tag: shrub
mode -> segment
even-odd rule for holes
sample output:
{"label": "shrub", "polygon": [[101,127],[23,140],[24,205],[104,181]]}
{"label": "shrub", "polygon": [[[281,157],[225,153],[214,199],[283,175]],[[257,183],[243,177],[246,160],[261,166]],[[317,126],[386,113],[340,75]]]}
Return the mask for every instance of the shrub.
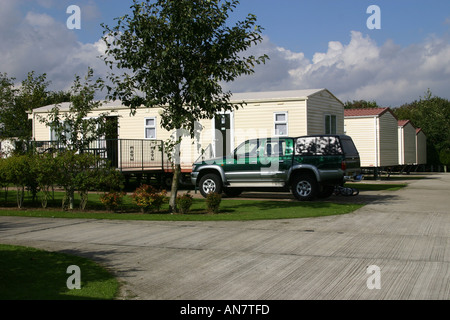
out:
{"label": "shrub", "polygon": [[220,205],[222,198],[221,194],[215,193],[209,193],[206,198],[206,201],[208,213],[212,213],[215,214],[219,212]]}
{"label": "shrub", "polygon": [[33,163],[34,159],[31,155],[14,155],[4,160],[2,164],[2,170],[5,174],[2,174],[7,181],[15,186],[17,190],[17,204],[18,208],[22,208],[24,203],[25,189],[28,188],[33,194],[33,201],[35,197],[37,192],[37,185],[35,177],[34,167]]}
{"label": "shrub", "polygon": [[41,192],[41,204],[42,208],[46,209],[50,195],[50,191],[53,187],[56,182],[55,175],[57,168],[55,159],[52,153],[41,155],[36,155],[34,166],[35,166],[36,176],[36,180],[38,185]]}
{"label": "shrub", "polygon": [[55,160],[57,165],[56,176],[57,180],[57,184],[63,188],[65,192],[65,195],[62,204],[63,209],[67,208],[71,210],[74,209],[74,194],[77,189],[81,193],[82,199],[80,205],[84,210],[84,206],[87,201],[87,191],[90,189],[91,185],[95,179],[92,179],[90,171],[96,164],[96,158],[89,154],[78,154],[73,151],[66,151],[59,154],[58,155]]}
{"label": "shrub", "polygon": [[125,192],[121,192],[111,191],[100,196],[100,200],[103,205],[110,211],[116,211],[118,207],[122,205],[123,201],[123,197],[127,194]]}
{"label": "shrub", "polygon": [[177,196],[177,203],[178,209],[181,214],[185,214],[189,212],[191,206],[192,206],[193,201],[193,197],[189,192],[182,195]]}
{"label": "shrub", "polygon": [[151,186],[145,184],[140,187],[136,189],[132,196],[135,202],[141,209],[142,213],[151,212],[159,212],[161,207],[167,200],[166,196],[167,192],[163,190],[159,192]]}

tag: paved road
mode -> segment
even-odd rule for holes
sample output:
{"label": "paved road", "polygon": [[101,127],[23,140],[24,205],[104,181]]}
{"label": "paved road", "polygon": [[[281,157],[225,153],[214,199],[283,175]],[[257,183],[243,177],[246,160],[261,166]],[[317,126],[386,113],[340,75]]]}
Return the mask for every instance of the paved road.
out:
{"label": "paved road", "polygon": [[[409,187],[395,192],[377,192],[377,196],[360,194],[371,200],[367,206],[348,215],[290,220],[234,222],[133,222],[0,217],[0,243],[15,244],[71,253],[91,258],[112,269],[125,284],[123,289],[124,299],[183,299],[272,300],[323,299],[433,299],[450,300],[450,174],[440,174],[421,180],[411,180]],[[373,279],[378,273],[368,274],[367,268],[374,265],[380,268],[380,289],[368,289],[368,283],[372,286],[379,284]]]}

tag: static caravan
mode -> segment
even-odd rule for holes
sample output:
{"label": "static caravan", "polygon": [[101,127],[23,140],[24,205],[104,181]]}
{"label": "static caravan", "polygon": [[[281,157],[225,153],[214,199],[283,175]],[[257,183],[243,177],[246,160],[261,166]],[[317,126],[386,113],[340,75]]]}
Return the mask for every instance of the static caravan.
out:
{"label": "static caravan", "polygon": [[[192,163],[206,152],[211,156],[217,156],[228,155],[241,143],[247,139],[262,137],[273,137],[298,136],[312,134],[344,134],[344,104],[326,89],[303,90],[247,93],[233,94],[232,103],[246,102],[244,106],[232,112],[221,112],[214,119],[201,121],[196,124],[198,128],[196,138],[185,137],[181,146],[181,158],[182,170],[188,172],[192,167]],[[117,126],[117,134],[106,138],[119,140],[118,145],[115,149],[117,162],[144,170],[153,167],[143,159],[152,155],[152,159],[165,162],[167,158],[155,156],[160,146],[162,141],[169,140],[174,133],[161,128],[161,114],[164,108],[150,108],[142,107],[137,109],[134,115],[130,115],[130,110],[119,102],[105,102],[102,106],[93,112],[90,116],[94,117],[107,111],[109,121]],[[45,126],[39,119],[46,116],[53,106],[48,106],[33,110],[29,116],[33,121],[33,137],[35,141],[51,141],[55,139],[54,135],[51,129]],[[59,106],[62,113],[69,109],[69,103],[64,103]]]}
{"label": "static caravan", "polygon": [[427,164],[427,139],[425,134],[421,128],[417,128],[416,131],[416,164],[418,165],[422,165]]}
{"label": "static caravan", "polygon": [[413,125],[410,120],[398,120],[398,143],[399,161],[399,165],[412,165],[416,163],[416,129]]}
{"label": "static caravan", "polygon": [[371,109],[349,109],[345,110],[345,134],[351,136],[360,154],[361,163],[361,167],[366,168],[380,168],[398,166],[398,121],[390,108],[373,108]]}

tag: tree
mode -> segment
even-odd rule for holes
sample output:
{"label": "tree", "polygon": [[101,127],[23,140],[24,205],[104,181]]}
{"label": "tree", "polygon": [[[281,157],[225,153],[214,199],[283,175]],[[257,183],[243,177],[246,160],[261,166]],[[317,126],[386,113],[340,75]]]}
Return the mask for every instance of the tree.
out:
{"label": "tree", "polygon": [[377,108],[381,107],[376,103],[376,101],[356,100],[351,101],[353,102],[348,101],[344,104],[344,108],[347,109],[363,109],[373,108]]}
{"label": "tree", "polygon": [[7,137],[11,134],[9,133],[10,127],[9,123],[10,118],[9,116],[11,112],[10,111],[14,106],[14,101],[15,95],[17,90],[14,87],[14,78],[9,78],[6,73],[0,73],[0,136]]}
{"label": "tree", "polygon": [[171,191],[170,206],[172,212],[176,212],[176,198],[178,187],[178,179],[181,170],[179,160],[180,153],[179,144],[182,138],[181,128],[194,139],[197,121],[203,119],[212,119],[217,112],[232,110],[243,105],[230,103],[231,92],[223,92],[221,83],[233,81],[241,75],[253,73],[255,64],[264,63],[268,55],[257,57],[251,55],[245,56],[245,50],[262,41],[262,28],[256,24],[256,15],[249,14],[243,21],[239,21],[233,26],[229,26],[227,22],[230,14],[238,5],[240,1],[204,0],[161,0],[140,2],[133,0],[132,14],[117,18],[117,25],[111,28],[103,24],[105,41],[107,48],[104,58],[106,64],[123,71],[118,75],[112,73],[108,76],[113,85],[108,87],[108,97],[114,100],[119,99],[133,111],[142,106],[149,107],[161,107],[165,109],[161,116],[161,126],[168,131],[176,130],[174,174]]}
{"label": "tree", "polygon": [[[75,77],[74,83],[69,94],[70,100],[70,105],[68,111],[61,111],[60,105],[57,102],[46,117],[39,116],[39,120],[52,129],[57,140],[68,149],[76,151],[82,151],[90,146],[90,144],[101,137],[107,132],[108,128],[105,120],[108,113],[100,113],[97,117],[92,117],[91,112],[96,110],[102,105],[101,101],[96,101],[95,96],[97,91],[102,88],[103,82],[101,79],[93,80],[93,69],[89,68],[82,84],[81,79],[77,74]],[[58,98],[58,94],[54,97]]]}
{"label": "tree", "polygon": [[15,78],[8,78],[6,74],[0,75],[1,89],[1,99],[0,119],[4,126],[3,131],[3,135],[7,137],[14,137],[20,140],[28,140],[31,136],[31,125],[29,121],[27,112],[33,109],[44,105],[47,94],[47,88],[49,84],[46,80],[46,74],[35,76],[35,71],[28,73],[27,79],[23,81],[19,89],[14,87]]}
{"label": "tree", "polygon": [[12,138],[17,138],[21,141],[29,141],[32,135],[31,124],[28,118],[28,112],[40,107],[54,103],[59,103],[67,101],[69,93],[63,91],[55,92],[49,92],[48,88],[51,82],[47,81],[47,77],[45,73],[41,75],[36,75],[34,71],[28,73],[26,80],[22,81],[21,85],[17,88],[14,86],[15,78],[9,78],[6,73],[0,74],[0,122],[3,126],[2,131],[2,136]]}
{"label": "tree", "polygon": [[450,150],[450,101],[433,95],[430,89],[425,94],[425,96],[411,103],[403,105],[400,107],[393,110],[399,120],[409,120],[417,127],[422,128],[427,137],[428,156],[429,162],[437,164],[441,163],[444,164],[442,159],[445,159],[445,150]]}

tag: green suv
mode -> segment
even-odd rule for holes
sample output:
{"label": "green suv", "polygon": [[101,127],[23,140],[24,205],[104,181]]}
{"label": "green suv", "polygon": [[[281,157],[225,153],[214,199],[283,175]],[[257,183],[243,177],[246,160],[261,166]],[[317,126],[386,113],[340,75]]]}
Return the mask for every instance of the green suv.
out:
{"label": "green suv", "polygon": [[237,147],[231,155],[197,162],[192,167],[191,180],[194,186],[200,190],[201,194],[205,197],[210,193],[224,193],[230,196],[238,196],[243,190],[260,190],[278,188],[282,190],[291,190],[294,196],[301,201],[330,197],[336,185],[341,185],[348,180],[359,180],[361,174],[359,154],[351,138],[345,135],[316,135],[293,138],[284,137],[270,138],[263,138],[247,140]]}

